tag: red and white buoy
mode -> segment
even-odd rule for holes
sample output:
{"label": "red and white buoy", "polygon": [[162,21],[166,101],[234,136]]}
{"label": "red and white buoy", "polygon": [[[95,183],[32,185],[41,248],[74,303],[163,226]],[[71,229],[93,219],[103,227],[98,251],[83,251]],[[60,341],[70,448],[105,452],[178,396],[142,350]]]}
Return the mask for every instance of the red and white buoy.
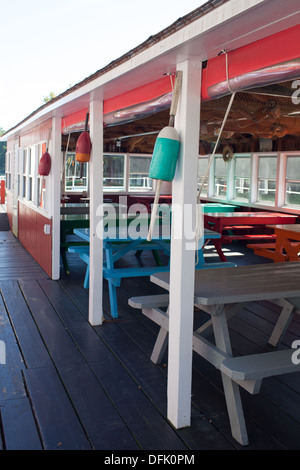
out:
{"label": "red and white buoy", "polygon": [[51,166],[51,157],[48,151],[49,147],[49,144],[52,128],[50,128],[49,131],[46,150],[43,154],[39,162],[38,170],[38,174],[42,177],[40,183],[40,188],[39,205],[43,207],[43,200],[42,198],[43,190],[45,186],[45,177],[49,175],[50,174]]}
{"label": "red and white buoy", "polygon": [[85,131],[81,133],[77,141],[76,148],[75,156],[75,160],[79,162],[80,164],[80,178],[82,178],[83,172],[83,164],[87,162],[89,162],[90,158],[91,148],[91,143],[90,136],[88,130],[88,125],[89,113],[87,113],[86,118],[85,127]]}

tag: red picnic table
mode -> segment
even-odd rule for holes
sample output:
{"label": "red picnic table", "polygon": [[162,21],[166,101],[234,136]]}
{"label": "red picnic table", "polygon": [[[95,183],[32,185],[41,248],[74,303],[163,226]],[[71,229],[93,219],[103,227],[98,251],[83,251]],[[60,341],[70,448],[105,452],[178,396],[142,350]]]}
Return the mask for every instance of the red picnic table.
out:
{"label": "red picnic table", "polygon": [[234,240],[244,240],[248,241],[259,240],[275,240],[277,236],[273,233],[269,233],[265,225],[276,224],[293,224],[296,222],[297,216],[282,213],[268,212],[230,212],[226,213],[204,213],[204,227],[217,232],[221,234],[221,238],[212,240],[221,260],[226,262],[226,258],[222,250],[222,244],[229,243]]}

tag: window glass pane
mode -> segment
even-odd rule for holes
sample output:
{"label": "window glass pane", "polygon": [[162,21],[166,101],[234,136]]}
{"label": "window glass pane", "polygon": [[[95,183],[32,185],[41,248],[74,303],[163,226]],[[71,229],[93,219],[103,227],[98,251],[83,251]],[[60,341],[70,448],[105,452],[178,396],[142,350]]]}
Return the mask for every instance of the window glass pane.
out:
{"label": "window glass pane", "polygon": [[259,160],[259,178],[263,178],[270,179],[268,178],[275,179],[276,179],[277,159],[277,157],[273,156],[275,157],[260,157]]}
{"label": "window glass pane", "polygon": [[[65,191],[83,191],[87,190],[87,181],[88,167],[88,163],[81,163],[76,161],[75,157],[75,153],[68,153],[66,157],[65,170]],[[82,164],[82,176],[80,174]]]}
{"label": "window glass pane", "polygon": [[27,199],[30,200],[32,200],[33,195],[32,192],[32,179],[33,178],[29,177],[29,184],[28,191],[28,195]]}
{"label": "window glass pane", "polygon": [[27,150],[28,149],[24,150],[23,157],[23,174],[26,174],[27,168],[26,169],[27,161]]}
{"label": "window glass pane", "polygon": [[124,155],[104,155],[103,170],[103,184],[105,188],[118,189],[124,189],[124,166],[125,160]]}
{"label": "window glass pane", "polygon": [[227,188],[227,163],[222,159],[224,158],[216,157],[215,160],[215,174],[214,195],[217,196],[224,197],[226,196]]}
{"label": "window glass pane", "polygon": [[151,161],[151,156],[147,157],[137,156],[130,156],[129,183],[129,190],[143,190],[147,191],[152,189],[152,179],[149,178],[149,168]]}
{"label": "window glass pane", "polygon": [[250,174],[250,157],[235,157],[235,185],[234,189],[235,199],[244,200],[249,200]]}
{"label": "window glass pane", "polygon": [[28,149],[27,158],[27,165],[26,170],[27,174],[30,174],[31,168],[31,155],[32,153],[30,148]]}
{"label": "window glass pane", "polygon": [[291,180],[300,180],[300,156],[292,156],[294,157],[289,157],[287,158],[287,162],[286,179]]}
{"label": "window glass pane", "polygon": [[[199,157],[198,160],[198,190],[201,187],[203,179],[207,172],[208,164],[208,158],[206,157]],[[207,194],[208,190],[208,183],[209,175],[207,175],[204,185],[201,191],[201,195],[203,194]]]}
{"label": "window glass pane", "polygon": [[276,177],[277,157],[259,157],[259,166],[258,189],[258,201],[263,202],[267,204],[271,204],[275,202],[276,186]]}
{"label": "window glass pane", "polygon": [[285,204],[289,205],[300,206],[300,156],[287,157],[286,183],[285,198]]}

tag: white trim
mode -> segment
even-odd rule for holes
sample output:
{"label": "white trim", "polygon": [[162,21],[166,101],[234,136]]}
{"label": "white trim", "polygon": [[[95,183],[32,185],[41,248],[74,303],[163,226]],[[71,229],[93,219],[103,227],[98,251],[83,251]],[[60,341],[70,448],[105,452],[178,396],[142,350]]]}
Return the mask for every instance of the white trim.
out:
{"label": "white trim", "polygon": [[183,71],[182,87],[175,124],[180,136],[181,143],[180,152],[172,189],[173,198],[172,205],[173,210],[172,227],[170,281],[169,333],[168,376],[168,418],[177,429],[190,425],[191,401],[192,347],[193,329],[195,253],[191,246],[192,242],[188,237],[185,230],[184,217],[185,213],[184,208],[194,206],[197,199],[197,176],[200,118],[200,96],[199,91],[201,83],[201,63],[194,61],[187,61],[178,65],[178,70]]}
{"label": "white trim", "polygon": [[103,218],[100,217],[99,210],[103,203],[103,102],[99,100],[95,100],[90,102],[90,134],[92,142],[92,149],[90,161],[90,256],[89,293],[89,322],[93,325],[98,325],[102,324],[103,318],[103,302],[102,298],[103,280],[103,239],[102,235],[103,229]]}
{"label": "white trim", "polygon": [[52,120],[52,131],[51,149],[49,152],[51,156],[51,170],[47,179],[50,178],[49,182],[51,187],[50,193],[51,195],[51,205],[50,212],[52,215],[52,279],[57,280],[60,276],[60,216],[61,182],[61,119],[55,116]]}

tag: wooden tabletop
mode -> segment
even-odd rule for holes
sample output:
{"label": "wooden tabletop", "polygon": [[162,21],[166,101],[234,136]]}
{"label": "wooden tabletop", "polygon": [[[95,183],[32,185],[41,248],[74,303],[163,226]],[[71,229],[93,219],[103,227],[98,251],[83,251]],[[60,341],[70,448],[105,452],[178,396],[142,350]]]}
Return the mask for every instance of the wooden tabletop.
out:
{"label": "wooden tabletop", "polygon": [[203,215],[207,218],[222,219],[226,220],[226,223],[230,224],[230,220],[231,222],[236,223],[238,219],[244,220],[248,223],[254,223],[255,220],[258,220],[259,222],[264,224],[269,222],[270,223],[280,223],[281,221],[285,221],[294,222],[297,216],[288,214],[281,213],[265,212],[222,212],[210,213],[208,212]]}
{"label": "wooden tabletop", "polygon": [[300,224],[278,224],[276,225],[268,225],[269,228],[272,228],[276,230],[288,231],[289,232],[300,233]]}
{"label": "wooden tabletop", "polygon": [[[264,264],[218,269],[208,269],[195,271],[195,304],[206,305],[214,305],[261,300],[267,300],[285,298],[300,297],[300,262],[290,262],[288,263]],[[151,276],[151,281],[169,291],[169,273],[159,273]]]}
{"label": "wooden tabletop", "polygon": [[[114,241],[118,241],[122,240],[127,241],[133,241],[136,239],[147,241],[148,231],[147,226],[142,230],[138,233],[136,238],[131,237],[127,227],[121,227],[108,227],[108,229],[105,233],[105,240]],[[163,240],[168,241],[171,239],[170,226],[169,230],[165,230],[160,227],[155,226],[152,236],[152,241]],[[90,228],[79,228],[74,230],[74,234],[82,238],[86,241],[90,241]],[[208,229],[204,229],[204,240],[220,238],[220,233],[212,231]]]}

